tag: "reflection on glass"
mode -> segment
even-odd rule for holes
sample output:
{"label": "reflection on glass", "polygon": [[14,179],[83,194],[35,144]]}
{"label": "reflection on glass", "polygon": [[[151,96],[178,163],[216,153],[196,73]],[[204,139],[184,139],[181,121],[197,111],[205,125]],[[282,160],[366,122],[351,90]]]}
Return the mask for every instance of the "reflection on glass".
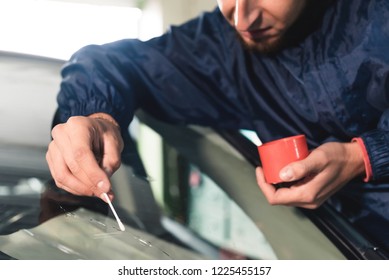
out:
{"label": "reflection on glass", "polygon": [[189,180],[190,184],[189,221],[189,227],[206,239],[209,240],[220,247],[228,249],[229,251],[239,253],[250,258],[261,259],[276,259],[275,254],[263,235],[256,226],[240,208],[236,203],[232,200],[205,174],[201,173],[199,169],[192,165],[190,168]]}
{"label": "reflection on glass", "polygon": [[204,173],[195,165],[189,162],[174,149],[167,145],[165,145],[163,154],[165,159],[164,162],[164,209],[166,214],[170,216],[173,220],[182,224],[195,235],[205,242],[214,247],[218,252],[217,258],[226,259],[276,259],[275,253],[259,229],[254,223],[241,209],[211,178]]}

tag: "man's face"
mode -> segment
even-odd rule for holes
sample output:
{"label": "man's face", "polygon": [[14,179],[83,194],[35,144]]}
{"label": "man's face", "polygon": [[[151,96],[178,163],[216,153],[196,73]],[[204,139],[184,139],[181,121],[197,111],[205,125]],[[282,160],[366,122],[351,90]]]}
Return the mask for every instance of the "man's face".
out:
{"label": "man's face", "polygon": [[236,29],[240,37],[249,48],[257,50],[264,53],[269,53],[278,49],[287,30],[296,20],[302,12],[306,4],[307,0],[216,0],[221,11],[230,24]]}

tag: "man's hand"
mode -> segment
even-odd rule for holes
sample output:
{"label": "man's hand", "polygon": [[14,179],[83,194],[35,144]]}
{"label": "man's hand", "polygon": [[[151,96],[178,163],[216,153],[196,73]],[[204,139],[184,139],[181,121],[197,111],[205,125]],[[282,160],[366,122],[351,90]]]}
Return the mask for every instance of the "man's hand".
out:
{"label": "man's hand", "polygon": [[310,209],[314,209],[320,206],[323,202],[340,189],[348,182],[352,179],[358,176],[363,176],[365,171],[362,151],[357,143],[337,143],[333,142],[321,145],[310,153],[308,157],[300,161],[289,164],[280,171],[280,177],[286,182],[293,182],[290,187],[284,188],[277,188],[273,185],[266,183],[264,178],[263,169],[259,166],[256,170],[257,183],[271,205],[284,205],[301,207]]}
{"label": "man's hand", "polygon": [[56,125],[52,131],[52,137],[53,139],[49,145],[46,157],[51,174],[57,186],[71,193],[78,195],[96,196],[100,197],[103,192],[107,193],[112,200],[113,194],[111,190],[110,177],[120,166],[121,162],[120,154],[123,148],[123,141],[120,132],[119,127],[111,116],[102,113],[98,113],[87,117],[78,116],[72,117],[65,123]]}

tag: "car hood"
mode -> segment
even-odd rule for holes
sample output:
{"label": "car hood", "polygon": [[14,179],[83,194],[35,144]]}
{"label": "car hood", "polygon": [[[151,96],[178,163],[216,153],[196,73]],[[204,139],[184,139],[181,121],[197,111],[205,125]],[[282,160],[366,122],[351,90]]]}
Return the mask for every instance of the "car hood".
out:
{"label": "car hood", "polygon": [[30,260],[37,259],[140,259],[203,259],[203,257],[181,247],[158,238],[152,235],[127,225],[125,231],[120,231],[115,220],[111,218],[84,208],[80,208],[75,211],[66,213],[49,220],[38,226],[30,229],[22,229],[12,234],[0,236],[0,250],[11,257],[18,259],[26,259]]}

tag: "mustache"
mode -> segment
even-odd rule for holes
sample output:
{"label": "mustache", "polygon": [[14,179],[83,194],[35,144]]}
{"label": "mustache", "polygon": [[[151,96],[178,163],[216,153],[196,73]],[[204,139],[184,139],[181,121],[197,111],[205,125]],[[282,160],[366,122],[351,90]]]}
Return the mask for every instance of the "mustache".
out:
{"label": "mustache", "polygon": [[273,56],[280,51],[286,46],[285,41],[286,35],[281,36],[271,42],[267,42],[266,40],[259,42],[255,42],[249,43],[243,39],[239,32],[235,30],[235,34],[236,38],[240,41],[246,51],[253,52],[268,56]]}

